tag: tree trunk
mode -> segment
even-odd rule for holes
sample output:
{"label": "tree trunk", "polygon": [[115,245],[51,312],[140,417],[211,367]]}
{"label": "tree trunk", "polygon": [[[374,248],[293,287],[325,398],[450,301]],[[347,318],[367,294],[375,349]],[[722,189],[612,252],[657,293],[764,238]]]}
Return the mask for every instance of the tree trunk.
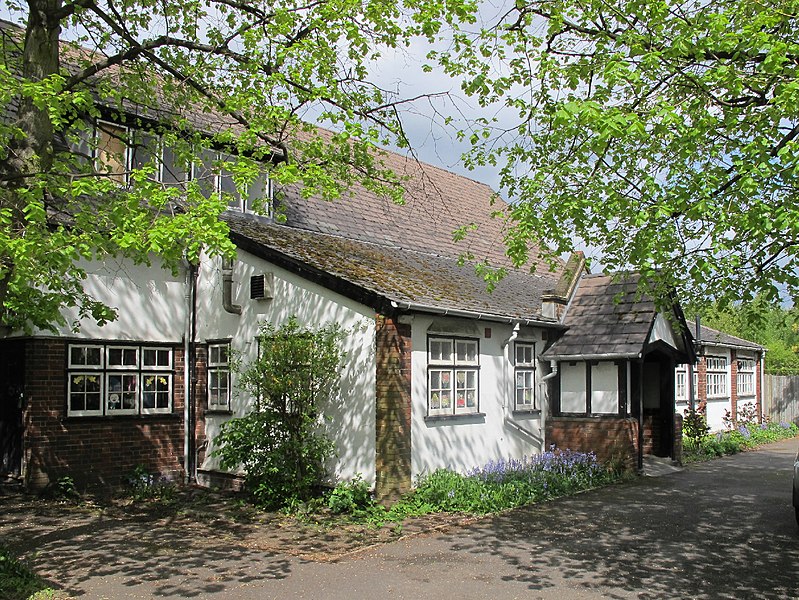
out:
{"label": "tree trunk", "polygon": [[[0,208],[11,209],[12,221],[11,227],[20,236],[24,235],[25,223],[23,209],[24,204],[18,192],[19,188],[25,185],[27,176],[40,172],[46,172],[51,168],[53,160],[54,132],[48,111],[36,106],[32,98],[22,96],[19,100],[16,125],[24,132],[22,138],[12,142],[7,160],[1,165],[3,182],[0,191]],[[59,43],[62,0],[28,0],[29,10],[23,48],[21,75],[25,81],[38,82],[59,71],[60,48]],[[6,303],[9,286],[14,275],[14,258],[6,252],[0,252],[0,326],[7,312]]]}

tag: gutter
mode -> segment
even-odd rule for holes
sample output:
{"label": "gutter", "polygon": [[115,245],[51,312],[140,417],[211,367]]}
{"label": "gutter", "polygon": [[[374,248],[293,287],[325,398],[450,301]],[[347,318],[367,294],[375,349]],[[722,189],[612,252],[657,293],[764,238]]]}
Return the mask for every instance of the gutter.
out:
{"label": "gutter", "polygon": [[193,431],[190,407],[194,399],[192,394],[194,387],[192,382],[194,362],[194,346],[196,315],[196,285],[198,273],[197,266],[185,259],[186,277],[186,314],[184,330],[184,412],[183,416],[184,428],[183,453],[184,479],[186,484],[190,483],[192,470],[191,459],[191,438]]}
{"label": "gutter", "polygon": [[484,313],[459,309],[439,307],[411,302],[399,302],[392,300],[390,303],[392,308],[407,311],[421,312],[446,316],[469,318],[497,322],[562,329],[568,328],[554,320],[531,319],[527,319],[502,315],[491,313]]}
{"label": "gutter", "polygon": [[568,361],[580,361],[603,360],[634,359],[642,359],[642,352],[637,353],[624,353],[588,354],[566,355],[550,355],[546,357],[550,362],[554,362],[555,360],[563,362]]}

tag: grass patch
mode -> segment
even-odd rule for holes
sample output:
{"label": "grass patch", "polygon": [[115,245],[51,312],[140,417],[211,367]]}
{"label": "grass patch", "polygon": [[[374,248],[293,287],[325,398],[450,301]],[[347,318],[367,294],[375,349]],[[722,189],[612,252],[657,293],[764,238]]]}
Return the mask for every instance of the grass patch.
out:
{"label": "grass patch", "polygon": [[799,435],[799,429],[794,423],[741,423],[729,430],[712,434],[708,434],[694,438],[684,436],[684,444],[683,461],[687,463],[700,462],[726,455],[734,454],[766,444],[785,439],[789,439]]}
{"label": "grass patch", "polygon": [[55,591],[51,588],[26,565],[22,562],[7,548],[0,546],[0,597],[9,600],[43,600],[55,598]]}

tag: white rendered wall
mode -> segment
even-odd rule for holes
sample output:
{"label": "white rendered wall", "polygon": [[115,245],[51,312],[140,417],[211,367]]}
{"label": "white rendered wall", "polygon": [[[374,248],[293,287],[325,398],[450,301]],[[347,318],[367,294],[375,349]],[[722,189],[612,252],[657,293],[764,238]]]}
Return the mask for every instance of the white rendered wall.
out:
{"label": "white rendered wall", "polygon": [[[344,363],[338,396],[323,410],[329,419],[325,424],[326,431],[336,445],[337,457],[330,466],[334,480],[348,479],[359,473],[370,483],[374,484],[375,468],[375,317],[373,310],[245,252],[240,249],[233,273],[233,303],[242,307],[241,315],[224,312],[222,301],[221,261],[203,257],[198,286],[198,342],[230,339],[232,351],[240,354],[245,363],[256,356],[259,324],[266,321],[278,328],[295,315],[301,325],[316,328],[333,323],[348,331],[343,341]],[[250,276],[267,272],[274,272],[274,300],[251,300],[249,290]],[[222,423],[230,416],[209,413],[206,417],[206,430],[210,443],[202,469],[216,469],[219,463],[210,456],[215,438]],[[245,415],[251,405],[252,399],[236,392],[236,379],[234,374],[232,408],[234,417]]]}
{"label": "white rendered wall", "polygon": [[[522,457],[541,452],[543,440],[541,413],[514,413],[514,379],[512,325],[456,319],[451,319],[454,335],[479,339],[479,410],[484,416],[465,416],[442,419],[427,419],[427,343],[428,329],[434,321],[439,324],[448,320],[415,314],[410,320],[412,333],[412,474],[414,484],[419,475],[441,468],[448,468],[462,473],[493,460]],[[540,354],[543,344],[540,330],[533,330],[517,341],[536,341],[536,353]],[[537,385],[537,405],[541,408],[543,401],[541,385]],[[540,382],[542,374],[540,367],[536,372],[536,379]],[[486,337],[486,328],[490,329],[490,337]],[[438,337],[446,334],[442,332],[434,335]],[[463,333],[469,330],[477,333]]]}
{"label": "white rendered wall", "polygon": [[[97,325],[92,319],[80,319],[80,330],[76,335],[69,325],[78,318],[75,309],[68,309],[63,312],[68,324],[59,328],[59,334],[66,336],[75,336],[85,339],[166,342],[180,342],[183,336],[187,303],[185,296],[186,273],[182,270],[176,275],[159,267],[157,259],[153,258],[153,266],[137,265],[126,259],[109,258],[103,261],[85,262],[78,264],[88,272],[83,288],[94,298],[117,310],[117,319],[102,326]],[[53,335],[48,331],[38,331],[43,335]]]}

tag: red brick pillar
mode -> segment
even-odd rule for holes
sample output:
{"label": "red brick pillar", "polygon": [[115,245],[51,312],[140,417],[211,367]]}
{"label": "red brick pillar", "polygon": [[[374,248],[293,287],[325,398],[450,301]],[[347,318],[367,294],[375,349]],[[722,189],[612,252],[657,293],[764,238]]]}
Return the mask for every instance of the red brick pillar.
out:
{"label": "red brick pillar", "polygon": [[730,387],[729,391],[730,399],[730,408],[733,420],[737,423],[738,417],[738,408],[737,403],[738,399],[737,386],[737,374],[738,370],[737,363],[737,352],[733,349],[731,350],[730,371],[730,379],[729,383]]}
{"label": "red brick pillar", "polygon": [[411,483],[411,325],[398,323],[395,319],[378,315],[376,321],[376,471],[375,494],[378,501],[387,504],[397,500],[400,495],[410,490]]}
{"label": "red brick pillar", "polygon": [[705,357],[700,357],[696,367],[697,384],[696,405],[697,411],[707,416],[706,410],[707,402],[707,366]]}
{"label": "red brick pillar", "polygon": [[683,426],[683,416],[677,412],[674,418],[673,445],[672,454],[672,458],[678,465],[682,465],[683,449],[683,432],[682,434]]}

